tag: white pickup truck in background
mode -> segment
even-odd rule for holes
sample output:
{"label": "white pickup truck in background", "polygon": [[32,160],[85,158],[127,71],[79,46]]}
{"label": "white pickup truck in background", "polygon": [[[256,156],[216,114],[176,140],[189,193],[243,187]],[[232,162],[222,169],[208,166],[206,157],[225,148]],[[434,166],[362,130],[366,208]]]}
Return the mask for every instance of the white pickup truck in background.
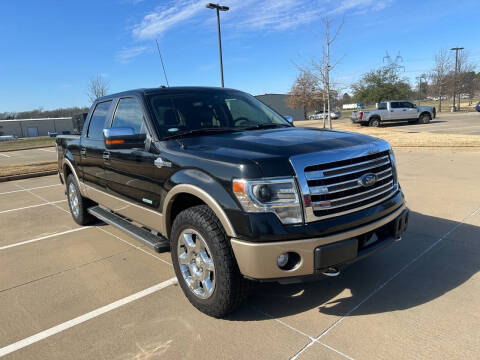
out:
{"label": "white pickup truck in background", "polygon": [[419,123],[426,124],[436,117],[436,111],[435,107],[425,106],[418,106],[410,101],[397,100],[393,101],[387,101],[379,103],[376,110],[369,110],[353,111],[351,118],[352,122],[370,126],[377,127],[383,122],[403,121],[407,121],[410,123]]}

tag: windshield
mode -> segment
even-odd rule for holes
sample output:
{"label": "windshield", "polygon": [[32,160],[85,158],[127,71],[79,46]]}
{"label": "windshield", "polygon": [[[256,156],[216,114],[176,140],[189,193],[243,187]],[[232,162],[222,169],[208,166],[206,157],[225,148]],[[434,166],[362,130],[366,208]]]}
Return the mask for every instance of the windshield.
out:
{"label": "windshield", "polygon": [[212,131],[236,131],[256,129],[268,127],[280,127],[291,126],[288,121],[251,95],[237,91],[195,91],[186,93],[170,94],[152,94],[147,97],[159,129],[161,138],[166,137],[205,130]]}

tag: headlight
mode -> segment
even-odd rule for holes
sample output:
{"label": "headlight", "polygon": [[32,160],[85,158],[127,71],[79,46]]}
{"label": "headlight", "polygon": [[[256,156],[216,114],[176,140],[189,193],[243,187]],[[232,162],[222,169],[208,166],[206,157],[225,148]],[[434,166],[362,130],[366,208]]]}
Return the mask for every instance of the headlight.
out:
{"label": "headlight", "polygon": [[293,224],[302,222],[302,210],[296,184],[293,178],[280,178],[276,179],[263,179],[255,180],[233,179],[233,191],[246,212],[274,212],[283,224]]}

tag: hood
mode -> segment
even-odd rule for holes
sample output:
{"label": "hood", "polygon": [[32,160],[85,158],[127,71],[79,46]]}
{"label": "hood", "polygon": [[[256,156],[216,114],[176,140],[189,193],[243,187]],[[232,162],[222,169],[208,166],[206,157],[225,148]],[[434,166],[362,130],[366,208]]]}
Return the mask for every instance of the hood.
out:
{"label": "hood", "polygon": [[320,129],[292,127],[286,128],[215,134],[207,136],[187,137],[183,139],[187,152],[192,152],[197,156],[223,162],[242,164],[253,161],[262,168],[263,176],[285,176],[294,174],[289,161],[290,157],[310,153],[329,152],[347,148],[371,146],[376,142],[386,143],[379,139],[356,133],[324,130]]}
{"label": "hood", "polygon": [[433,107],[431,106],[417,106],[417,109],[420,111],[433,111]]}

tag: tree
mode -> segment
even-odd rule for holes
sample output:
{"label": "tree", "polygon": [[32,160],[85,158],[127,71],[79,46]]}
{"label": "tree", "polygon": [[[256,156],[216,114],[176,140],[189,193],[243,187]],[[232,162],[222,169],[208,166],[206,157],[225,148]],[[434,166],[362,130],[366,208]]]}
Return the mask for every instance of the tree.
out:
{"label": "tree", "polygon": [[321,90],[319,87],[319,81],[310,71],[302,70],[297,77],[289,93],[288,94],[290,95],[287,100],[289,107],[294,108],[303,108],[304,112],[304,117],[306,118],[307,109],[313,109],[317,107],[320,101],[321,94]]}
{"label": "tree", "polygon": [[408,99],[412,97],[412,90],[410,85],[407,80],[399,77],[397,72],[398,70],[391,66],[387,66],[368,72],[357,82],[351,85],[353,92],[354,100],[358,102],[371,103],[378,103],[383,100],[394,99]]}
{"label": "tree", "polygon": [[107,95],[107,93],[109,89],[109,83],[102,75],[98,74],[95,76],[90,78],[88,82],[87,87],[86,93],[89,98],[90,102],[94,102],[97,98]]}
{"label": "tree", "polygon": [[443,98],[447,95],[448,91],[449,75],[452,70],[452,63],[450,53],[445,49],[441,49],[435,56],[435,61],[434,66],[429,75],[431,83],[431,90],[439,100],[439,107],[438,111],[441,111],[441,103]]}

